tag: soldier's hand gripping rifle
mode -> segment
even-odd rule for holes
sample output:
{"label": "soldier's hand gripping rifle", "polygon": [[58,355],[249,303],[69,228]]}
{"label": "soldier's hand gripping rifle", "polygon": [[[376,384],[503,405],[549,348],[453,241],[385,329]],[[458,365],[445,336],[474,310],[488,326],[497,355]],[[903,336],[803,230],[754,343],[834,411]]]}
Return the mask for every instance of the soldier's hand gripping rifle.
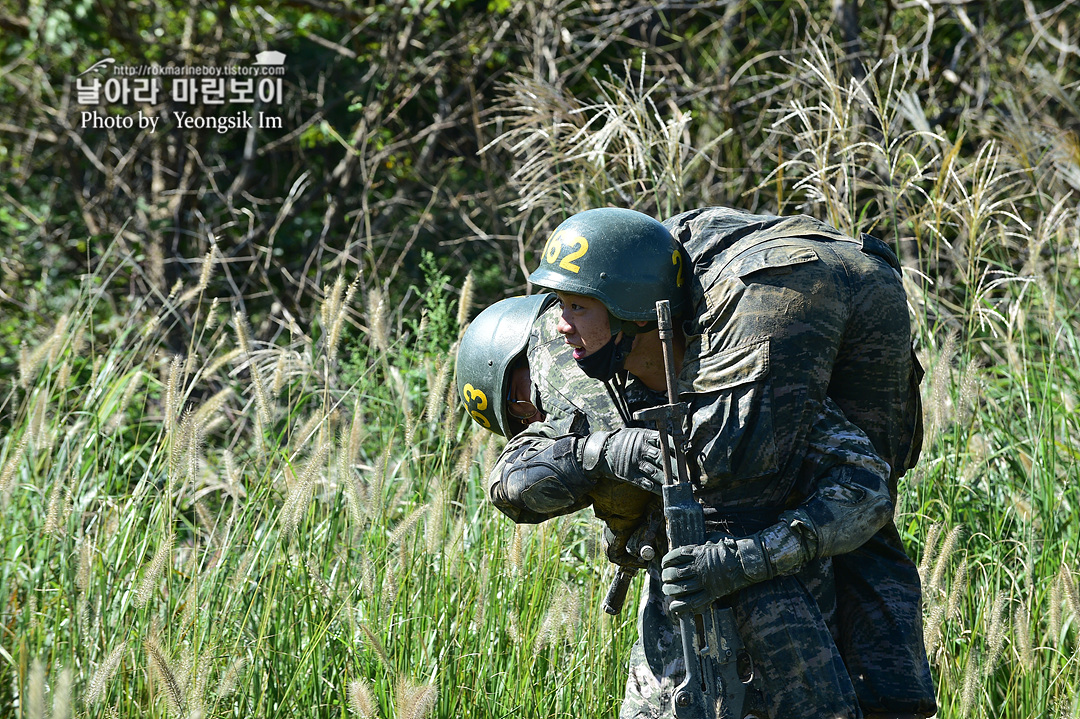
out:
{"label": "soldier's hand gripping rifle", "polygon": [[[677,615],[687,676],[676,689],[672,699],[674,712],[678,719],[741,719],[746,690],[738,673],[737,660],[742,646],[731,609],[714,603],[698,612],[687,612]],[[702,544],[706,542],[703,509],[694,497],[683,452],[685,437],[683,422],[688,408],[678,400],[670,308],[668,300],[660,300],[656,305],[660,337],[663,347],[669,404],[636,412],[634,419],[654,422],[658,430],[672,438],[672,447],[661,441],[665,479],[662,491],[666,530],[671,549]]]}

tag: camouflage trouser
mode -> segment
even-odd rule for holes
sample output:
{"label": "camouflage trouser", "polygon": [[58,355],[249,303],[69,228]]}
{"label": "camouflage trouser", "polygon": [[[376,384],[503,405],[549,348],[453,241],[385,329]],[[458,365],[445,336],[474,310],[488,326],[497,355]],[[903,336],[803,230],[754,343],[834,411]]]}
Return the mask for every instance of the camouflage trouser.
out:
{"label": "camouflage trouser", "polygon": [[[834,603],[829,560],[823,560],[810,565],[796,575],[778,578],[746,588],[732,597],[731,603],[751,669],[742,716],[778,719],[861,717],[855,690],[837,650],[830,629]],[[629,673],[620,719],[653,719],[674,717],[671,695],[684,678],[685,670],[677,623],[667,611],[659,574],[654,565],[647,574],[639,611],[639,637],[632,650]]]}
{"label": "camouflage trouser", "polygon": [[[760,242],[750,237],[733,244],[701,268],[702,293],[694,323],[688,326],[688,343],[680,390],[691,395],[691,455],[705,487],[700,496],[707,506],[790,506],[793,497],[805,496],[814,488],[793,483],[817,405],[826,395],[834,399],[849,419],[867,434],[875,448],[893,469],[890,489],[895,499],[896,480],[918,450],[920,412],[905,295],[888,249],[872,238],[856,241],[787,237]],[[841,649],[865,710],[932,714],[936,705],[934,687],[922,641],[921,592],[918,575],[891,522],[857,552],[835,558]]]}

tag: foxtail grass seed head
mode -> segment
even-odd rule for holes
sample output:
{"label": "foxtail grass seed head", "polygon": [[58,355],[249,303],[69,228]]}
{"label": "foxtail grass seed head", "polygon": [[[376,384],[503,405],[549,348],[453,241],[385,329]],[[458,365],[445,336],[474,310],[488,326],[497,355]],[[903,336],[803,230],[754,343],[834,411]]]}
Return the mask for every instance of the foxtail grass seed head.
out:
{"label": "foxtail grass seed head", "polygon": [[475,289],[475,275],[470,268],[462,286],[459,300],[456,320],[458,328],[463,331],[470,319]]}
{"label": "foxtail grass seed head", "polygon": [[938,602],[934,602],[931,606],[926,618],[924,625],[924,643],[928,657],[931,661],[935,663],[935,651],[937,648],[940,640],[942,629],[942,623],[945,613],[945,608]]}
{"label": "foxtail grass seed head", "polygon": [[45,719],[45,668],[40,658],[35,658],[32,663],[29,675],[25,707],[27,719]]}
{"label": "foxtail grass seed head", "polygon": [[955,525],[948,533],[942,543],[940,552],[935,565],[928,592],[935,594],[942,592],[944,576],[950,562],[955,551],[963,529],[962,525]]}
{"label": "foxtail grass seed head", "polygon": [[514,524],[513,532],[508,559],[511,576],[520,577],[523,571],[524,559],[523,543],[525,530],[525,525],[519,524]]}
{"label": "foxtail grass seed head", "polygon": [[218,311],[220,303],[220,298],[215,297],[212,301],[209,310],[208,309],[205,325],[205,330],[208,334],[216,327],[219,320],[219,315]]}
{"label": "foxtail grass seed head", "polygon": [[53,701],[51,719],[68,719],[71,713],[72,693],[72,671],[70,667],[64,667],[60,671],[53,688]]}
{"label": "foxtail grass seed head", "polygon": [[119,666],[127,647],[125,640],[112,649],[106,657],[97,668],[89,684],[85,697],[85,703],[89,708],[98,703],[104,696],[106,688]]}
{"label": "foxtail grass seed head", "polygon": [[929,529],[922,547],[922,554],[918,568],[921,581],[924,586],[929,582],[930,574],[930,568],[936,555],[938,547],[938,543],[943,528],[943,524],[939,522],[935,522]]}
{"label": "foxtail grass seed head", "polygon": [[996,594],[990,612],[990,620],[987,635],[987,656],[983,666],[984,674],[989,675],[995,668],[1002,651],[1007,630],[1007,623],[1008,619],[1007,610],[1008,597],[999,590]]}
{"label": "foxtail grass seed head", "polygon": [[276,398],[280,396],[286,384],[288,375],[289,363],[287,352],[281,351],[278,355],[271,381],[271,392]]}
{"label": "foxtail grass seed head", "polygon": [[1015,609],[1013,620],[1013,635],[1020,663],[1024,670],[1029,672],[1033,670],[1035,662],[1030,616],[1026,605],[1022,600]]}
{"label": "foxtail grass seed head", "polygon": [[975,706],[982,687],[982,673],[979,667],[978,651],[970,647],[964,671],[960,707],[960,716],[968,717]]}
{"label": "foxtail grass seed head", "polygon": [[1074,624],[1080,621],[1080,597],[1078,595],[1076,582],[1068,565],[1063,563],[1059,572],[1060,581],[1063,593],[1068,607],[1074,618]]}
{"label": "foxtail grass seed head", "polygon": [[141,607],[145,606],[156,589],[158,582],[167,563],[170,559],[175,537],[169,533],[159,545],[153,557],[143,570],[143,575],[136,593],[136,606]]}
{"label": "foxtail grass seed head", "polygon": [[177,715],[182,715],[185,710],[185,703],[184,692],[176,671],[170,664],[155,635],[150,635],[145,640],[148,663],[163,688],[166,699],[171,711]]}
{"label": "foxtail grass seed head", "polygon": [[368,318],[369,332],[374,345],[384,359],[389,358],[389,307],[384,293],[378,288],[373,288],[368,295]]}
{"label": "foxtail grass seed head", "polygon": [[195,411],[193,419],[194,426],[197,430],[201,430],[205,429],[211,420],[216,418],[234,394],[233,389],[226,387],[213,395],[208,399]]}
{"label": "foxtail grass seed head", "polygon": [[307,512],[315,483],[325,465],[329,452],[329,445],[323,443],[306,463],[299,477],[294,481],[290,487],[281,511],[281,521],[285,538],[289,538],[293,536]]}
{"label": "foxtail grass seed head", "polygon": [[179,304],[184,304],[203,293],[207,289],[218,254],[216,244],[212,243],[210,249],[205,256],[202,263],[198,284],[184,293],[179,300]]}
{"label": "foxtail grass seed head", "polygon": [[514,644],[520,644],[523,638],[523,634],[521,630],[517,612],[511,609],[507,614],[507,626],[506,624],[507,635]]}
{"label": "foxtail grass seed head", "polygon": [[1051,634],[1049,645],[1056,648],[1061,640],[1062,626],[1062,604],[1063,600],[1060,573],[1052,580],[1048,599],[1049,605],[1049,626]]}
{"label": "foxtail grass seed head", "polygon": [[127,410],[130,405],[135,393],[141,385],[144,373],[140,370],[136,370],[131,375],[127,382],[115,411],[109,421],[109,427],[114,431],[122,426]]}
{"label": "foxtail grass seed head", "polygon": [[8,443],[9,454],[0,471],[0,495],[7,495],[10,491],[14,482],[15,475],[21,465],[27,449],[30,438],[29,432],[24,432],[18,441]]}
{"label": "foxtail grass seed head", "polygon": [[[443,358],[440,362],[435,378],[429,389],[427,405],[425,409],[425,415],[428,422],[435,423],[439,421],[445,405],[444,397],[450,382],[450,378],[453,362],[448,358]],[[452,357],[454,352],[450,351]]]}
{"label": "foxtail grass seed head", "polygon": [[360,627],[366,638],[368,645],[375,653],[383,664],[388,669],[392,669],[393,667],[387,652],[383,644],[375,633],[365,624],[361,624]]}
{"label": "foxtail grass seed head", "polygon": [[67,503],[66,499],[69,494],[67,487],[66,473],[58,473],[50,493],[43,532],[47,535],[59,535],[63,529],[63,525],[67,518],[65,511]]}
{"label": "foxtail grass seed head", "polygon": [[175,427],[181,408],[181,395],[180,386],[183,363],[183,358],[177,354],[170,362],[166,386],[165,411],[165,426],[167,432],[171,432]]}
{"label": "foxtail grass seed head", "polygon": [[954,620],[958,615],[963,598],[967,595],[967,580],[968,560],[965,556],[961,561],[954,575],[949,592],[946,616],[946,620]]}
{"label": "foxtail grass seed head", "polygon": [[221,676],[216,693],[217,699],[223,699],[234,693],[238,684],[239,678],[241,673],[246,666],[246,659],[240,658],[233,661]]}
{"label": "foxtail grass seed head", "polygon": [[379,716],[378,703],[375,697],[369,680],[361,678],[348,683],[348,703],[352,712],[362,719],[375,719]]}
{"label": "foxtail grass seed head", "polygon": [[425,683],[417,683],[405,677],[400,677],[396,684],[395,691],[395,702],[398,719],[427,719],[434,711],[438,699],[437,689],[434,685]]}
{"label": "foxtail grass seed head", "polygon": [[92,564],[94,549],[94,544],[92,539],[89,535],[85,535],[80,542],[78,569],[75,578],[76,586],[82,593],[86,592],[90,584]]}
{"label": "foxtail grass seed head", "polygon": [[71,373],[71,360],[65,359],[62,363],[57,373],[56,385],[58,390],[62,391],[66,390],[70,387]]}
{"label": "foxtail grass seed head", "polygon": [[432,556],[436,555],[444,546],[446,509],[449,503],[445,486],[441,482],[437,487],[431,502],[428,506],[425,524],[424,540],[427,553]]}

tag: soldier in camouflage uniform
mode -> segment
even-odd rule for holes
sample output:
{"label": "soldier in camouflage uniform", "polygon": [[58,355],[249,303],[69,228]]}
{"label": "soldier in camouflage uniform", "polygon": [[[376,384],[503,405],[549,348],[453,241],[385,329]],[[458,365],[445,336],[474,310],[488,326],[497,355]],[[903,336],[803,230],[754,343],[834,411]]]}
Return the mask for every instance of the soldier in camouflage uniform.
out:
{"label": "soldier in camouflage uniform", "polygon": [[[828,562],[813,562],[795,574],[743,591],[739,609],[757,681],[752,685],[747,710],[759,716],[768,716],[765,696],[759,688],[764,677],[783,677],[769,688],[770,703],[784,708],[789,715],[855,716],[856,695],[834,646],[829,624],[834,611]],[[556,311],[548,311],[536,321],[529,344],[530,370],[539,390],[533,401],[551,409],[548,424],[532,425],[509,443],[529,450],[550,446],[567,427],[585,435],[592,428],[624,426],[618,411],[597,389],[598,382],[584,376],[564,352],[554,352]],[[847,421],[831,401],[826,401],[820,420],[810,434],[808,452],[801,469],[809,486],[816,485],[819,493],[864,491],[868,499],[864,506],[876,505],[871,521],[876,527],[888,516],[890,506],[884,482],[889,468],[875,456],[867,438]],[[654,567],[640,608],[641,634],[634,648],[622,715],[626,717],[669,716],[672,694],[683,674],[683,656],[661,589],[658,568]],[[458,360],[458,388],[467,407],[476,407],[478,393],[486,397],[502,396],[511,360],[498,361],[505,346],[521,347],[525,340],[508,341],[507,322],[501,322],[492,343],[490,315],[508,317],[500,307],[517,299],[494,304],[479,315],[462,339]],[[606,476],[596,477],[582,496],[547,507],[548,499],[529,497],[515,505],[499,495],[504,487],[493,486],[493,500],[518,522],[535,522],[589,505],[618,533],[619,525],[606,516],[615,508],[623,511],[622,520],[641,494],[651,501],[653,496],[631,484]],[[653,406],[665,399],[630,376],[624,394],[631,409]],[[482,426],[496,428],[508,426],[489,414]],[[821,520],[821,512],[811,500],[809,511]],[[521,339],[530,331],[526,323],[518,329]],[[798,642],[792,639],[792,627],[797,628]],[[485,403],[485,415],[495,403]]]}
{"label": "soldier in camouflage uniform", "polygon": [[[824,395],[821,373],[832,363],[843,380],[827,386],[829,393],[848,400],[853,415],[863,411],[864,423],[878,434],[878,448],[894,460],[891,491],[917,445],[911,429],[912,386],[917,418],[917,385],[910,381],[911,366],[857,389],[857,382],[868,377],[873,353],[908,347],[906,313],[902,322],[889,310],[888,281],[881,281],[882,260],[896,264],[889,251],[865,236],[859,244],[808,218],[761,218],[716,208],[681,216],[672,220],[695,260],[696,316],[685,325],[690,336],[684,352],[683,392],[693,398],[692,448],[705,505],[713,510],[714,523],[730,532],[749,531],[765,514],[744,511],[739,505],[759,496],[788,504],[813,488],[806,479],[796,479],[784,490],[779,476],[793,476],[790,448],[798,446],[805,434],[798,421],[813,397]],[[903,671],[913,664],[926,666],[918,630],[900,638],[911,647],[912,662],[873,662],[874,653],[881,657],[883,646],[862,642],[872,660],[862,663],[870,672],[856,676],[864,708],[876,710],[870,689],[890,689],[888,678],[894,668],[902,673],[893,683],[904,688],[918,707],[909,713],[932,713],[933,690],[928,671],[914,678]],[[858,586],[852,597],[871,600],[853,611],[884,620],[886,630],[904,610],[903,603],[913,595],[902,579],[895,582],[900,591],[874,594],[872,586]],[[909,564],[897,539],[883,534],[885,549],[869,550],[888,587],[892,565]],[[545,247],[545,262],[565,266],[568,260],[586,254],[587,240],[580,234],[569,238],[576,255]],[[735,468],[752,456],[759,477],[772,472],[773,482],[724,482],[725,477],[754,480],[753,471],[741,478]],[[895,694],[883,698],[892,714],[902,710]],[[880,364],[893,369],[903,364],[894,356],[880,356]],[[671,594],[685,590],[682,577],[672,574]],[[632,674],[628,694],[647,685]],[[792,408],[796,422],[773,422]],[[686,568],[678,559],[671,560],[668,573]],[[915,574],[914,603],[917,630],[918,586]],[[897,342],[896,327],[903,327],[903,342]],[[672,262],[681,270],[679,255],[672,254]],[[801,365],[806,377],[791,376]],[[817,273],[803,273],[804,265],[818,269]],[[518,452],[514,461],[529,460]],[[491,492],[497,500],[499,481]],[[778,457],[788,458],[779,469]]]}

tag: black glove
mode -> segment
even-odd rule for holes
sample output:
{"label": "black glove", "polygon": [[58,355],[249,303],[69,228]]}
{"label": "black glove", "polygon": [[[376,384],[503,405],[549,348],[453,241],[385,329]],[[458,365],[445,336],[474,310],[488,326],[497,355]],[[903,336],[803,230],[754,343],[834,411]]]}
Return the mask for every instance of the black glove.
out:
{"label": "black glove", "polygon": [[662,560],[663,592],[673,599],[670,606],[673,612],[699,608],[751,585],[781,575],[792,574],[816,556],[808,545],[807,535],[801,531],[802,525],[785,519],[757,533],[739,538],[727,536],[715,542],[677,548],[667,553]]}
{"label": "black glove", "polygon": [[652,520],[657,514],[653,513],[634,528],[617,529],[605,524],[603,536],[604,549],[609,561],[623,567],[646,568],[655,555],[655,547],[660,524]]}
{"label": "black glove", "polygon": [[664,479],[661,443],[661,435],[657,430],[641,428],[623,428],[608,432],[594,432],[581,445],[581,462],[587,476],[611,479],[629,483],[656,494],[660,494]]}
{"label": "black glove", "polygon": [[726,537],[718,542],[710,542],[700,545],[679,547],[667,553],[662,560],[663,593],[672,598],[670,605],[671,612],[677,613],[688,610],[696,610],[709,604],[716,599],[729,595],[756,582],[745,571],[740,561],[738,543],[734,538]]}

